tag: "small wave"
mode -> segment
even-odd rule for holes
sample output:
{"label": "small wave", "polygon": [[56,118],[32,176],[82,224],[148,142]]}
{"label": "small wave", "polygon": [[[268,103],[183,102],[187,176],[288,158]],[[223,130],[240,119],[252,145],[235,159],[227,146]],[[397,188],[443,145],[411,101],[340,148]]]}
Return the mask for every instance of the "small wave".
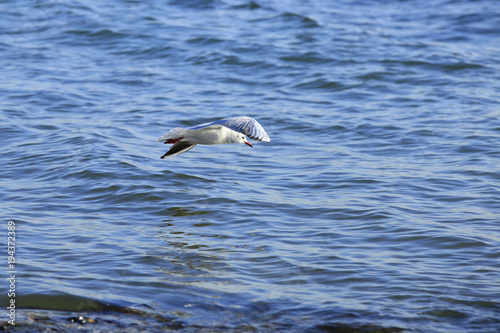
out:
{"label": "small wave", "polygon": [[72,35],[89,37],[93,39],[102,40],[107,40],[107,41],[126,37],[129,34],[119,33],[114,31],[110,29],[102,29],[98,30],[66,30],[65,33]]}
{"label": "small wave", "polygon": [[321,25],[313,19],[303,15],[289,12],[285,12],[280,14],[269,17],[256,19],[254,22],[266,22],[270,23],[279,22],[289,24],[293,24],[292,28],[293,27],[298,28],[317,28]]}
{"label": "small wave", "polygon": [[335,81],[331,81],[321,78],[319,79],[315,79],[300,83],[294,86],[294,88],[303,89],[315,89],[333,91],[338,91],[343,90],[347,87]]}
{"label": "small wave", "polygon": [[335,59],[328,58],[316,52],[308,52],[298,55],[293,55],[280,57],[279,59],[286,62],[308,63],[315,64],[323,64],[332,62]]}

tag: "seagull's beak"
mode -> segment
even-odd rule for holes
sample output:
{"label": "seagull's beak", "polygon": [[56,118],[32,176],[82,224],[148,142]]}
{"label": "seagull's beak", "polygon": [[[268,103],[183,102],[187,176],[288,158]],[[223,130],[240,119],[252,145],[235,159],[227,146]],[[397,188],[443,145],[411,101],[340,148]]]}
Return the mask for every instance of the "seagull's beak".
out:
{"label": "seagull's beak", "polygon": [[252,144],[246,141],[244,143],[253,148]]}

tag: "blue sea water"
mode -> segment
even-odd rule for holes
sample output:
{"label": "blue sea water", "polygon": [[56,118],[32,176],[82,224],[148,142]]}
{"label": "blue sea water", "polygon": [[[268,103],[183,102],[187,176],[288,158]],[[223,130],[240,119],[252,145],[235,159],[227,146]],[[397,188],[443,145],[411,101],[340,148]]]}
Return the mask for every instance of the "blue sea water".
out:
{"label": "blue sea water", "polygon": [[[83,313],[98,320],[78,328],[83,331],[123,331],[107,311],[94,312],[102,304],[141,310],[142,324],[128,323],[126,329],[165,330],[158,318],[176,321],[178,331],[331,332],[337,327],[368,330],[380,328],[418,332],[499,332],[500,324],[500,8],[495,0],[381,1],[269,0],[84,1],[0,1],[0,49],[1,215],[6,242],[8,220],[16,223],[16,299],[19,328],[34,331],[57,326],[58,313]],[[154,141],[166,130],[239,115],[254,116],[269,133],[271,143],[254,143],[254,150],[244,145],[201,146],[165,161],[158,158],[169,148]],[[41,323],[34,309],[46,312],[55,322]],[[1,305],[8,304],[7,292],[1,292]]]}

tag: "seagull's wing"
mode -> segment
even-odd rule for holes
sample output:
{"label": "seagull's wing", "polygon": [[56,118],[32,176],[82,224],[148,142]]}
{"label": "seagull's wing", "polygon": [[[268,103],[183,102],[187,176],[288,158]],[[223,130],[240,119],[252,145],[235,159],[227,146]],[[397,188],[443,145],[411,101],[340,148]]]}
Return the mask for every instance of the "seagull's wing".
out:
{"label": "seagull's wing", "polygon": [[196,130],[208,127],[214,125],[221,125],[226,127],[237,132],[247,135],[249,138],[260,141],[270,142],[270,138],[267,133],[261,125],[254,119],[250,117],[243,116],[237,117],[224,119],[208,123],[206,123],[187,128],[189,130]]}
{"label": "seagull's wing", "polygon": [[197,145],[186,141],[179,141],[172,146],[169,151],[162,156],[161,155],[161,159],[164,159],[166,157],[170,157],[178,155],[184,153],[188,151],[196,146]]}

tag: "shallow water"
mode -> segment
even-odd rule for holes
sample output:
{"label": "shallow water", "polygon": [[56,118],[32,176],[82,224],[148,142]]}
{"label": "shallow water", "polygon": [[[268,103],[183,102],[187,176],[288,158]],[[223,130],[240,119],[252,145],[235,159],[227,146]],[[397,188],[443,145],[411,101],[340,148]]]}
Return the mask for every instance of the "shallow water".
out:
{"label": "shallow water", "polygon": [[[2,169],[0,201],[6,231],[8,220],[16,222],[17,300],[20,307],[83,312],[96,300],[165,316],[192,326],[263,331],[314,331],[331,324],[373,325],[429,332],[497,332],[500,325],[500,231],[500,119],[499,9],[495,1],[384,1],[368,2],[294,1],[194,1],[26,2],[0,3],[0,63],[3,79],[0,83]],[[160,161],[167,148],[154,141],[166,130],[238,115],[254,116],[270,134],[271,143],[254,143],[254,150],[244,145],[199,146],[183,155]],[[0,299],[6,305],[9,300],[4,292]]]}

